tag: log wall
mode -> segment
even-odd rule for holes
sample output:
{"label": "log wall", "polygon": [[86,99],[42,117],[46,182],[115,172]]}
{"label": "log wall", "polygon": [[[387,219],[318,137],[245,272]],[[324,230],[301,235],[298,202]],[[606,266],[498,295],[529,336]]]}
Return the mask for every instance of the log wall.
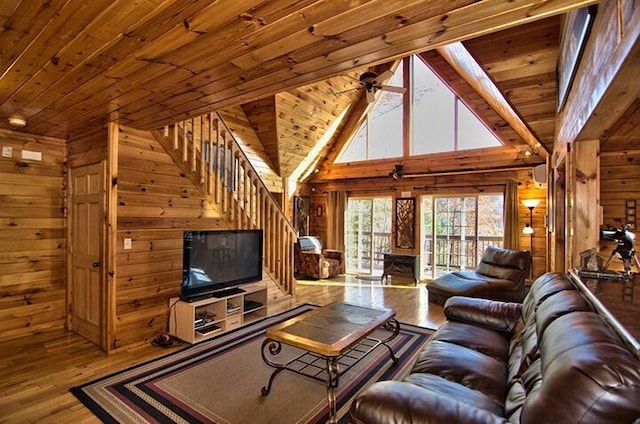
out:
{"label": "log wall", "polygon": [[[520,182],[518,195],[520,200],[533,198],[542,200],[533,212],[533,233],[534,276],[538,276],[547,271],[547,231],[545,226],[547,186],[540,187],[533,182],[531,170],[522,168],[522,170],[489,172],[429,177],[403,178],[397,181],[388,178],[377,178],[335,181],[327,183],[310,184],[311,196],[310,228],[311,234],[320,236],[322,240],[326,240],[327,222],[327,191],[344,190],[353,195],[400,197],[402,192],[410,192],[412,197],[424,195],[502,193],[507,181],[514,180]],[[529,209],[519,202],[519,228],[522,229],[529,220]],[[531,250],[531,237],[520,233],[520,249]],[[317,211],[318,206],[322,207],[322,216],[318,216]],[[402,250],[406,253],[419,253],[410,251]]]}
{"label": "log wall", "polygon": [[[31,336],[44,330],[64,328],[65,320],[65,258],[66,244],[65,213],[66,149],[64,140],[0,130],[0,146],[12,147],[12,158],[0,157],[0,343],[6,340]],[[42,152],[42,161],[21,160],[21,150]]]}
{"label": "log wall", "polygon": [[[628,199],[636,202],[636,219],[629,222],[636,225],[636,230],[630,230],[638,235],[640,231],[638,227],[640,223],[637,218],[640,211],[640,151],[612,152],[602,152],[600,158],[600,195],[603,212],[603,219],[602,224],[609,225],[619,228],[627,223],[626,203]],[[600,240],[599,248],[602,255],[608,258],[616,243]],[[618,256],[613,265],[613,269],[622,270],[622,264]]]}
{"label": "log wall", "polygon": [[[182,237],[184,229],[204,229],[227,228],[218,211],[204,200],[198,191],[181,172],[172,159],[149,132],[120,127],[117,220],[116,265],[116,299],[114,348],[152,339],[156,334],[166,331],[169,310],[168,299],[179,294],[182,271]],[[124,250],[124,238],[132,238],[132,250]]]}

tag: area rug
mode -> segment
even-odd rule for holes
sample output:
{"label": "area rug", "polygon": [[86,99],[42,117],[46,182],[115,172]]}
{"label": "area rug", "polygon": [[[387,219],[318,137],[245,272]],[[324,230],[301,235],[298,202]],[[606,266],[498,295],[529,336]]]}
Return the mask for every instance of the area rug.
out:
{"label": "area rug", "polygon": [[[313,305],[303,305],[288,311],[262,320],[185,349],[71,389],[72,393],[105,423],[193,423],[254,424],[325,423],[328,419],[326,386],[321,382],[286,371],[279,374],[274,380],[270,393],[266,396],[261,396],[261,388],[266,385],[273,370],[262,361],[261,347],[266,329],[279,322],[315,308]],[[381,346],[342,374],[336,392],[338,415],[342,424],[348,422],[348,409],[352,399],[361,390],[376,381],[400,378],[408,373],[421,347],[429,338],[433,330],[401,323],[401,332],[390,344],[399,361],[396,365],[390,360],[388,350]],[[279,355],[295,355],[301,352],[294,348],[285,348]]]}

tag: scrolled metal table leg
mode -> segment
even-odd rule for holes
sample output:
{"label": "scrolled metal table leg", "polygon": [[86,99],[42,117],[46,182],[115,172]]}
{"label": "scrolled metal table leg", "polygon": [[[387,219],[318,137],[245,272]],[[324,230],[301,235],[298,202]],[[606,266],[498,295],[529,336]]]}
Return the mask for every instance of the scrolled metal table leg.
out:
{"label": "scrolled metal table leg", "polygon": [[396,365],[398,362],[398,360],[390,346],[386,343],[396,338],[399,333],[400,329],[400,323],[394,318],[393,318],[383,324],[383,328],[388,331],[391,331],[392,333],[389,337],[381,341],[381,342],[389,351],[392,360]]}
{"label": "scrolled metal table leg", "polygon": [[271,356],[277,356],[281,351],[282,347],[280,342],[269,339],[265,339],[262,345],[261,352],[262,358],[265,363],[275,369],[270,377],[267,385],[262,387],[261,392],[262,396],[266,396],[269,394],[274,378],[282,371],[286,368],[283,364],[276,363],[272,361],[267,357],[265,352],[268,351]]}
{"label": "scrolled metal table leg", "polygon": [[339,366],[338,361],[336,357],[326,358],[327,366],[327,394],[329,414],[329,419],[328,423],[333,424],[337,423],[337,412],[335,390],[338,386],[339,382]]}

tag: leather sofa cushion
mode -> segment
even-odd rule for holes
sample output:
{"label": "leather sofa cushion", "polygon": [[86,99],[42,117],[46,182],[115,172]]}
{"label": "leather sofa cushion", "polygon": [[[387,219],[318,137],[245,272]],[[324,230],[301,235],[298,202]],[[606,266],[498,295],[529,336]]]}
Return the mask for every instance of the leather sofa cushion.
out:
{"label": "leather sofa cushion", "polygon": [[508,302],[502,302],[485,299],[454,296],[448,299],[444,306],[444,313],[449,321],[465,322],[503,332],[510,334],[521,319],[521,304]]}
{"label": "leather sofa cushion", "polygon": [[481,293],[489,290],[502,291],[514,290],[514,281],[507,279],[492,278],[473,271],[460,271],[446,274],[430,282],[427,286],[428,290],[438,293],[440,288],[451,294],[452,296],[459,295],[471,296],[476,293]]}
{"label": "leather sofa cushion", "polygon": [[428,373],[437,375],[448,380],[477,391],[483,393],[502,406],[507,394],[507,367],[506,363],[468,347],[438,340],[433,340],[428,343],[419,355],[414,365],[412,373]]}
{"label": "leather sofa cushion", "polygon": [[488,246],[482,257],[481,262],[490,265],[495,265],[502,268],[507,268],[516,269],[522,271],[529,269],[530,263],[530,253],[527,251],[521,251],[499,248],[495,246]]}
{"label": "leather sofa cushion", "polygon": [[606,422],[633,422],[638,419],[638,399],[640,399],[640,369],[637,361],[596,313],[590,312],[575,312],[559,317],[549,325],[540,339],[541,373],[544,378],[544,384],[536,384],[529,390],[522,412],[523,422],[573,422],[577,416],[585,423]]}

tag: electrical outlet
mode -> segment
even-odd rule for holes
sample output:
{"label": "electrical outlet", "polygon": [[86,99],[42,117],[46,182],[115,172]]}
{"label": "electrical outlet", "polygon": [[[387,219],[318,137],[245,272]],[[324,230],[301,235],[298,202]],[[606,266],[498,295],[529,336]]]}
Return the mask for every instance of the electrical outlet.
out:
{"label": "electrical outlet", "polygon": [[9,158],[13,157],[12,156],[12,146],[3,146],[2,149],[2,157]]}
{"label": "electrical outlet", "polygon": [[125,238],[124,241],[124,248],[125,250],[129,250],[132,249],[132,239],[130,238]]}

